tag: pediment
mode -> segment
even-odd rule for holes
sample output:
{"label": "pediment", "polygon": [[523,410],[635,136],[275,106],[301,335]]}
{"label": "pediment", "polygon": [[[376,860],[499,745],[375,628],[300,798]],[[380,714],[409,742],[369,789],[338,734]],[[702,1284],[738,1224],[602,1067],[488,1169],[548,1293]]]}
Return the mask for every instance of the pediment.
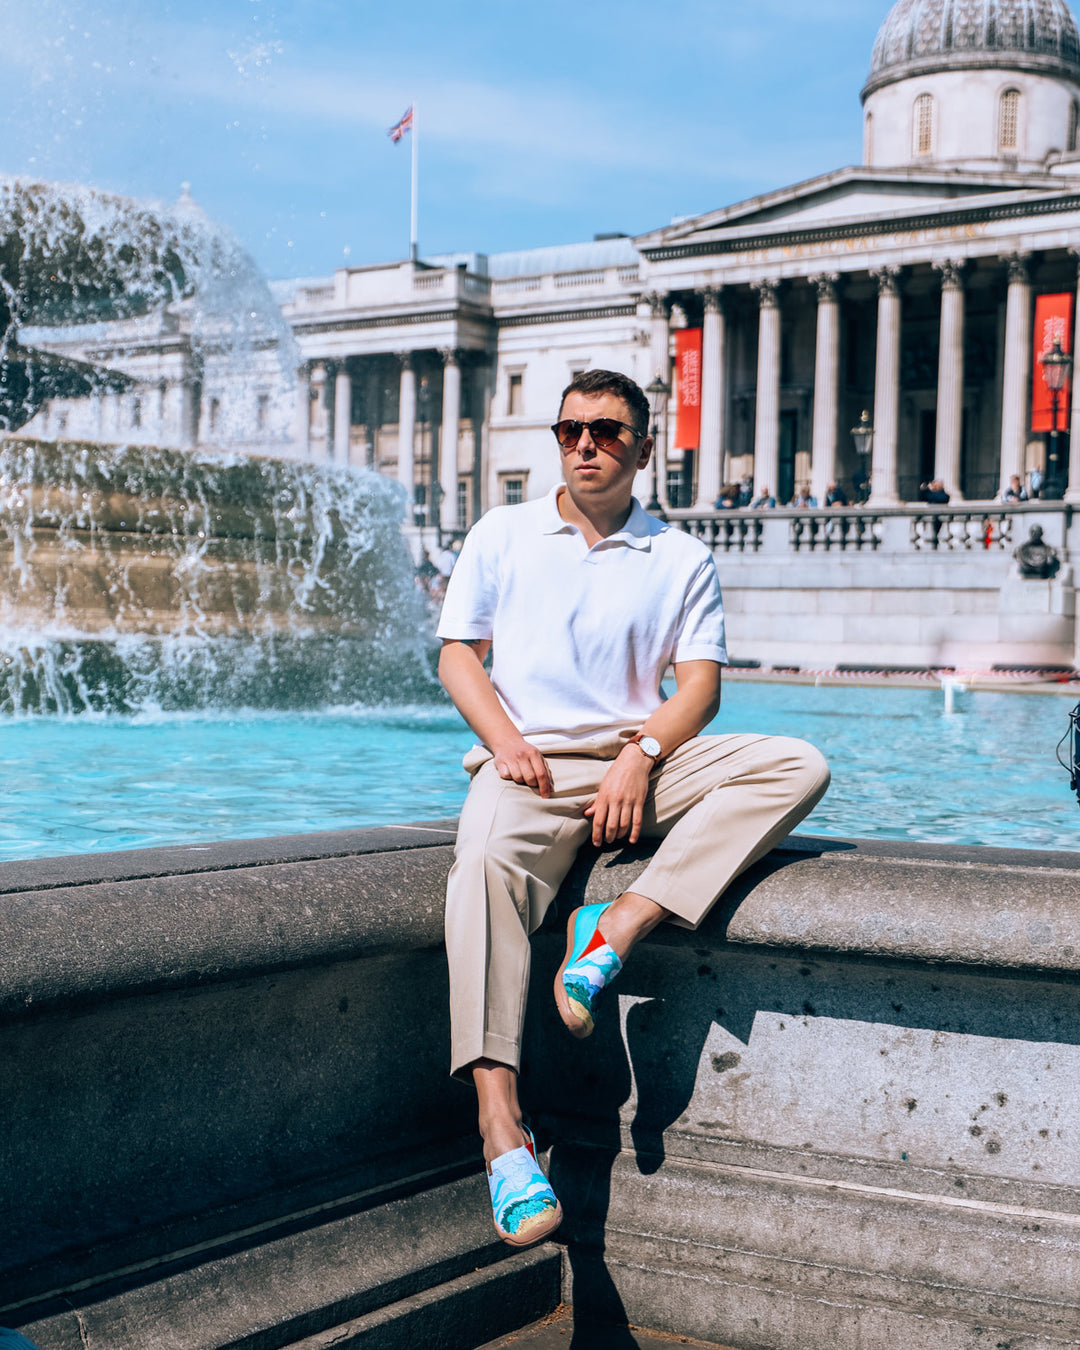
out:
{"label": "pediment", "polygon": [[1065,189],[1062,180],[1040,175],[970,173],[951,171],[876,170],[850,167],[697,216],[688,217],[634,240],[640,250],[676,244],[682,244],[771,225],[781,229],[907,213],[987,199],[1000,200],[1003,195],[1036,190],[1058,193]]}

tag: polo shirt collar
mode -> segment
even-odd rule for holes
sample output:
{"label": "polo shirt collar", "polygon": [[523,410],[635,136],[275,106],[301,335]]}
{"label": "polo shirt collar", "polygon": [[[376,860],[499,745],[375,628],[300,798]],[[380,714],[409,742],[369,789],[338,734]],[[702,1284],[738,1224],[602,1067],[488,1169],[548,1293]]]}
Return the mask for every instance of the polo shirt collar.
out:
{"label": "polo shirt collar", "polygon": [[[632,498],[631,512],[624,527],[600,542],[604,544],[620,542],[639,550],[650,550],[651,538],[658,523],[644,509],[636,498]],[[558,495],[564,488],[565,484],[556,484],[543,500],[541,532],[547,534],[576,531],[576,527],[562,518],[558,508]]]}

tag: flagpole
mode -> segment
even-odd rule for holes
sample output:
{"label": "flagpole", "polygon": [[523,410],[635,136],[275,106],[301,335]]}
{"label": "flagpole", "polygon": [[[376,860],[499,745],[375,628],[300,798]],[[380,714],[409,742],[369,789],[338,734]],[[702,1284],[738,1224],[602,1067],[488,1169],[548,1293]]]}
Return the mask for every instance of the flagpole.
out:
{"label": "flagpole", "polygon": [[418,260],[418,116],[416,100],[412,101],[411,150],[411,211],[410,256],[414,265]]}

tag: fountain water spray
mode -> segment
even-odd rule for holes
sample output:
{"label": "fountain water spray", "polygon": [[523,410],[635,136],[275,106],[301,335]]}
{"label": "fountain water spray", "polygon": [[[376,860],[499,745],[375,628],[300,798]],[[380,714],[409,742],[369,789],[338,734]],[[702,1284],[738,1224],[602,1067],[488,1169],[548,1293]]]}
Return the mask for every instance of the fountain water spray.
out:
{"label": "fountain water spray", "polygon": [[[69,712],[202,707],[309,707],[429,694],[433,683],[424,654],[425,617],[400,529],[406,503],[400,487],[372,473],[266,457],[285,452],[294,411],[296,354],[291,334],[259,273],[240,247],[187,200],[165,209],[80,188],[0,178],[0,433],[25,427],[51,398],[76,399],[131,387],[135,377],[122,360],[124,327],[164,317],[183,338],[195,407],[208,386],[223,392],[214,446],[259,448],[259,456],[13,437],[0,441],[0,712]],[[95,344],[121,356],[110,364],[94,363]]]}

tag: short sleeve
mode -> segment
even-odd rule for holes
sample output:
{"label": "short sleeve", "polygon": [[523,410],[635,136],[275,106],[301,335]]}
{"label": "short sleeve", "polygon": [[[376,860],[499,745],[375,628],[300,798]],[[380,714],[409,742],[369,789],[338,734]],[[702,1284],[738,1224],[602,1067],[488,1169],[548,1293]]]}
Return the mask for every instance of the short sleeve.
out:
{"label": "short sleeve", "polygon": [[700,660],[711,660],[723,665],[728,664],[723,607],[719,579],[711,556],[704,559],[695,572],[686,593],[672,657],[673,662]]}
{"label": "short sleeve", "polygon": [[467,536],[448,582],[436,635],[439,639],[456,640],[488,640],[492,638],[495,613],[498,601],[498,561],[492,532],[482,519]]}

